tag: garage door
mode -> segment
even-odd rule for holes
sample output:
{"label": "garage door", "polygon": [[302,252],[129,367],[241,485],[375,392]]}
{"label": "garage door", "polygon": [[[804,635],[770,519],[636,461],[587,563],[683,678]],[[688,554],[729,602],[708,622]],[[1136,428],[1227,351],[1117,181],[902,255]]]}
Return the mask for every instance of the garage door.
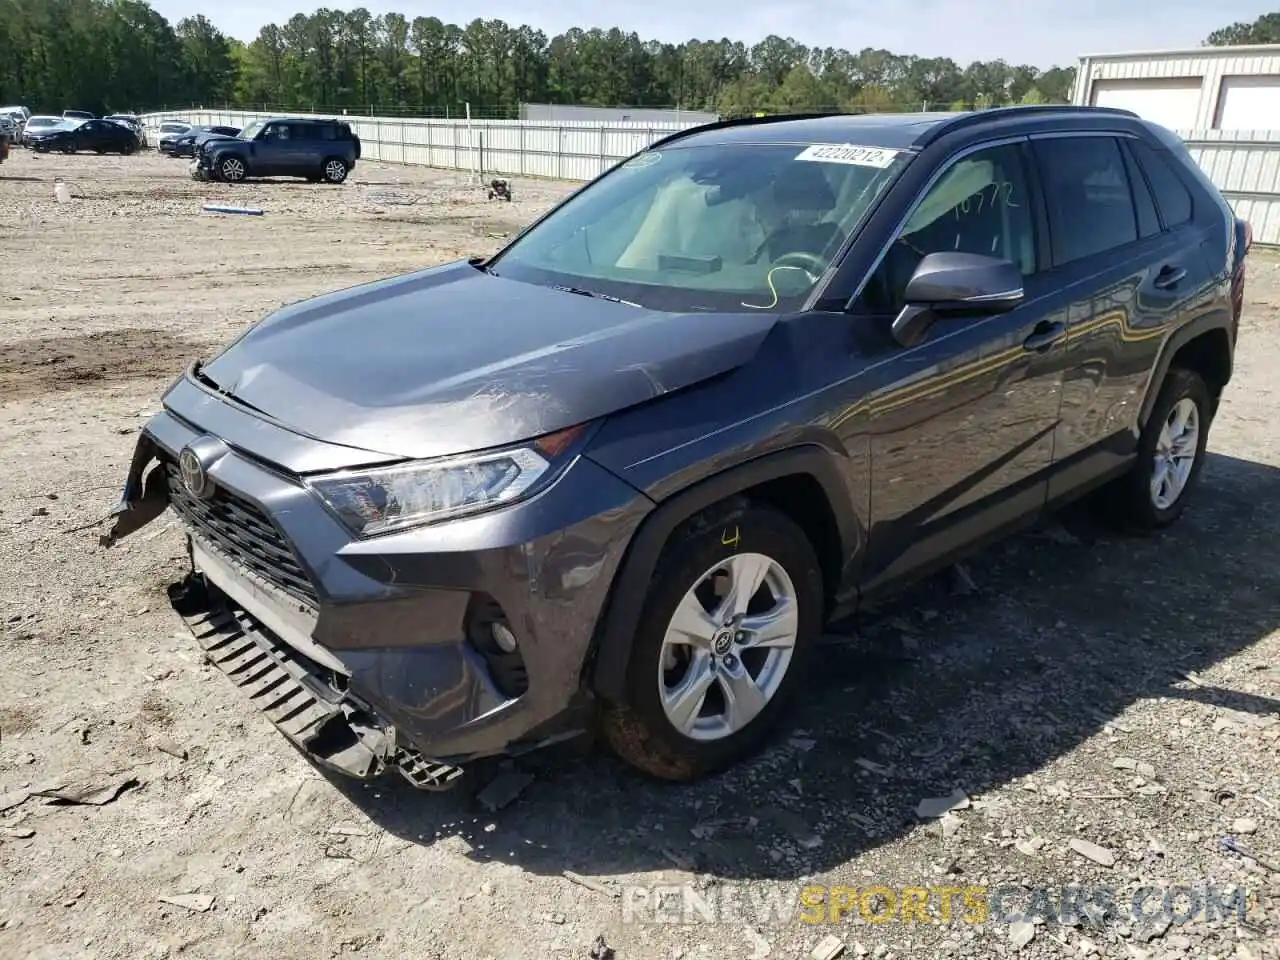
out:
{"label": "garage door", "polygon": [[1280,129],[1280,75],[1225,77],[1222,82],[1215,127],[1225,130],[1235,130]]}
{"label": "garage door", "polygon": [[1195,129],[1202,86],[1201,77],[1163,79],[1128,79],[1096,80],[1092,87],[1092,105],[1131,110],[1142,118],[1174,130]]}

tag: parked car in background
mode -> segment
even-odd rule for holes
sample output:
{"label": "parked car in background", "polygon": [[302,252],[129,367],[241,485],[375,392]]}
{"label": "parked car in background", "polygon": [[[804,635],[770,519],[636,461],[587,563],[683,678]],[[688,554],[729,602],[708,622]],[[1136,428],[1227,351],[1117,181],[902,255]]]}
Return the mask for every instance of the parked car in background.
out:
{"label": "parked car in background", "polygon": [[[177,378],[138,440],[108,545],[173,508],[189,535],[191,573],[169,595],[211,662],[234,679],[289,739],[323,765],[362,778],[395,768],[418,787],[447,787],[472,760],[533,748],[598,725],[617,754],[652,776],[686,781],[723,767],[759,748],[821,665],[823,626],[1086,494],[1119,526],[1147,533],[1169,527],[1192,505],[1210,428],[1233,370],[1250,234],[1175,134],[1119,109],[1035,106],[946,114],[757,118],[713,123],[667,136],[582,188],[491,257],[454,262],[286,306]],[[239,177],[262,154],[218,140],[206,162],[240,158]]]}
{"label": "parked car in background", "polygon": [[68,121],[56,116],[43,115],[31,116],[27,121],[23,131],[22,142],[23,146],[31,146],[32,139],[68,125]]}
{"label": "parked car in background", "polygon": [[22,115],[24,121],[31,118],[31,112],[27,107],[20,105],[13,105],[0,107],[0,113],[17,113]]}
{"label": "parked car in background", "polygon": [[192,177],[238,183],[249,177],[292,176],[337,184],[344,181],[360,157],[361,149],[360,141],[347,122],[334,119],[290,118],[271,118],[251,121],[235,139],[214,138],[199,144],[192,169]]}
{"label": "parked car in background", "polygon": [[124,126],[132,131],[137,139],[140,148],[146,146],[146,135],[145,128],[140,118],[135,115],[127,114],[114,114],[101,118]]}
{"label": "parked car in background", "polygon": [[68,109],[63,111],[62,115],[64,119],[71,120],[82,120],[97,119],[96,115],[90,112],[72,109]]}
{"label": "parked car in background", "polygon": [[158,129],[156,148],[162,154],[172,155],[176,141],[194,129],[192,124],[182,121],[166,121],[161,123]]}
{"label": "parked car in background", "polygon": [[101,154],[108,153],[133,154],[138,148],[138,138],[133,132],[123,125],[100,119],[92,119],[69,124],[29,138],[30,146],[38,152],[57,151],[71,153],[88,150]]}
{"label": "parked car in background", "polygon": [[196,144],[205,142],[211,139],[221,138],[232,139],[236,138],[240,132],[240,128],[228,126],[212,125],[196,125],[186,132],[173,139],[165,152],[174,157],[193,157]]}
{"label": "parked car in background", "polygon": [[20,130],[18,121],[13,114],[0,113],[0,137],[4,138],[7,144],[16,143],[20,136]]}
{"label": "parked car in background", "polygon": [[9,156],[12,141],[7,136],[0,132],[0,162],[7,160]]}

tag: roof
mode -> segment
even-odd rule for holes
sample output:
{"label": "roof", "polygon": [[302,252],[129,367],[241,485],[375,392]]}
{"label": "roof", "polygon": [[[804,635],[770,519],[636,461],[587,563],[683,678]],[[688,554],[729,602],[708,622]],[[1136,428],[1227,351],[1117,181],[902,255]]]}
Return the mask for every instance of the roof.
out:
{"label": "roof", "polygon": [[1280,44],[1257,44],[1255,45],[1221,46],[1201,46],[1189,48],[1182,48],[1119,52],[1081,55],[1080,62],[1106,60],[1148,58],[1222,57],[1259,54],[1280,56]]}
{"label": "roof", "polygon": [[789,115],[728,120],[687,129],[658,140],[653,147],[677,143],[771,143],[784,144],[849,143],[903,150],[922,147],[954,129],[974,128],[1016,120],[1060,117],[1137,116],[1130,111],[1101,107],[1054,104],[1000,107],[973,111],[940,113]]}

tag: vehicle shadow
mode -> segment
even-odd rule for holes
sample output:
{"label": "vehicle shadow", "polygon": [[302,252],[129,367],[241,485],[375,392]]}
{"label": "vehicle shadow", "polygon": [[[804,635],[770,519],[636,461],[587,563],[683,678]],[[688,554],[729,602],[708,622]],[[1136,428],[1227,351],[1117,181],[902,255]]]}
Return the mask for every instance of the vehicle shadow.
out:
{"label": "vehicle shadow", "polygon": [[[680,867],[741,879],[792,879],[824,871],[919,826],[914,811],[921,798],[945,796],[957,787],[973,797],[1019,780],[1076,747],[1136,702],[1150,697],[1183,698],[1251,714],[1280,713],[1280,701],[1215,687],[1193,675],[1250,646],[1277,628],[1275,570],[1280,569],[1280,530],[1269,505],[1280,501],[1280,469],[1211,453],[1194,502],[1178,526],[1153,538],[1124,538],[1102,533],[1082,509],[1069,510],[1055,525],[1015,537],[980,554],[967,565],[978,591],[957,597],[946,577],[928,581],[893,604],[861,617],[857,637],[828,637],[790,725],[762,755],[715,778],[692,785],[654,784],[602,753],[544,753],[518,762],[536,778],[515,802],[495,814],[484,811],[467,791],[422,795],[394,777],[374,787],[331,777],[380,827],[415,844],[461,835],[474,858],[502,860],[535,872],[604,876]],[[1099,766],[1097,794],[1124,793],[1134,817],[1163,800],[1131,792],[1127,773]]]}

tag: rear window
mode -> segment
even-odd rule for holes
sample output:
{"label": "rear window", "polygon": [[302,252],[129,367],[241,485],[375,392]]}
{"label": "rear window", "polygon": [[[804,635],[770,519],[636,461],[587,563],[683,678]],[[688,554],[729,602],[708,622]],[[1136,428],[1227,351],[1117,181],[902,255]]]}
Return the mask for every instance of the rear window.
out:
{"label": "rear window", "polygon": [[1166,153],[1152,149],[1145,141],[1133,140],[1130,145],[1151,187],[1165,227],[1172,228],[1191,221],[1193,212],[1193,202],[1191,194],[1173,167],[1173,161]]}
{"label": "rear window", "polygon": [[1063,265],[1121,247],[1138,239],[1135,208],[1119,143],[1112,137],[1089,136],[1057,138],[1035,142],[1034,147],[1041,172],[1048,208],[1055,265]]}
{"label": "rear window", "polygon": [[160,128],[160,133],[179,133],[184,132],[190,129],[189,125],[181,123],[163,123]]}

